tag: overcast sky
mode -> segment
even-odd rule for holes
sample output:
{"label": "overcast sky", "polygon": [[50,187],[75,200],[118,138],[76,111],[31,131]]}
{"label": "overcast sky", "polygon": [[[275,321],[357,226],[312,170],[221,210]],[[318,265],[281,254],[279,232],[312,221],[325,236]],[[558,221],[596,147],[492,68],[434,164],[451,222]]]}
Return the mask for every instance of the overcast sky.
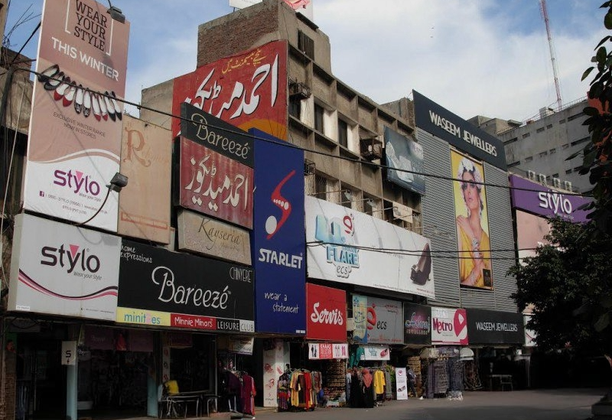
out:
{"label": "overcast sky", "polygon": [[[536,114],[541,107],[556,106],[557,100],[549,46],[539,0],[313,0],[314,22],[329,36],[332,48],[332,72],[337,78],[379,104],[410,96],[413,88],[464,119],[479,115],[523,121]],[[233,11],[228,0],[111,0],[112,4],[122,10],[131,24],[126,95],[128,101],[140,103],[140,90],[195,70],[198,25]],[[594,48],[602,37],[608,34],[603,27],[603,10],[598,8],[604,0],[548,0],[547,5],[562,99],[565,104],[585,97],[589,81],[580,82],[581,75],[590,64]],[[20,50],[40,20],[43,0],[11,0],[6,30],[12,50]],[[38,32],[22,52],[29,56],[37,56]],[[26,21],[15,27],[20,19]]]}

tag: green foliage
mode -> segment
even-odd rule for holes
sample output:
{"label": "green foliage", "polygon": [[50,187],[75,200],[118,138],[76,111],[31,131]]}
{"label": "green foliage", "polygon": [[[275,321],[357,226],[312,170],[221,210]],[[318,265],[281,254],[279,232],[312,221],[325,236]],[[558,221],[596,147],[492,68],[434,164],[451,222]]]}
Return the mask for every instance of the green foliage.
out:
{"label": "green foliage", "polygon": [[[594,65],[586,69],[582,76],[582,81],[595,73],[590,83],[588,94],[590,105],[585,108],[584,112],[588,117],[584,123],[588,128],[591,138],[591,142],[585,146],[583,151],[584,157],[580,174],[589,174],[589,181],[595,186],[589,193],[594,199],[592,206],[591,218],[600,231],[608,234],[612,233],[612,116],[610,112],[612,108],[612,48],[608,48],[612,42],[612,36],[608,35],[601,39],[595,49],[595,54],[591,60]],[[612,2],[607,1],[601,5],[601,9],[607,9],[603,22],[606,29],[612,30]]]}
{"label": "green foliage", "polygon": [[511,296],[520,308],[534,306],[534,313],[527,327],[536,331],[538,347],[545,350],[554,350],[564,348],[569,343],[573,349],[587,350],[601,354],[612,352],[612,330],[609,326],[610,313],[612,308],[612,299],[610,295],[612,284],[612,272],[609,268],[612,255],[612,241],[608,235],[593,235],[594,228],[557,219],[550,221],[551,232],[546,239],[551,244],[539,247],[534,257],[524,258],[524,263],[513,266],[509,271],[517,280],[517,292]]}

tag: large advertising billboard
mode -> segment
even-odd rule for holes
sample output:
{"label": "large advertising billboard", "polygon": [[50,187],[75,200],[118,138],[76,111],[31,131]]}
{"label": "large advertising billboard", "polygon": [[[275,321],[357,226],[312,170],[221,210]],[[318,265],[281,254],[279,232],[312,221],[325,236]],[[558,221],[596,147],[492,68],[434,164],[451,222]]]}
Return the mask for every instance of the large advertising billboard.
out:
{"label": "large advertising billboard", "polygon": [[118,233],[124,236],[128,236],[165,244],[170,243],[171,176],[172,144],[169,130],[126,115],[124,116],[121,161],[121,173],[128,177],[129,183],[122,191],[119,202],[119,212]]}
{"label": "large advertising billboard", "polygon": [[306,327],[305,288],[306,270],[305,266],[304,203],[303,151],[275,141],[268,135],[257,130],[251,130],[255,138],[255,187],[254,198],[255,202],[253,236],[254,267],[257,274],[255,289],[256,311],[256,326],[258,332],[305,334]]}
{"label": "large advertising billboard", "polygon": [[180,137],[179,145],[180,171],[179,182],[177,194],[180,206],[208,215],[251,229],[253,222],[253,169],[186,138]]}
{"label": "large advertising billboard", "polygon": [[114,321],[117,306],[118,270],[121,242],[119,237],[22,213],[15,217],[15,230],[11,266],[10,290],[7,308],[12,311],[27,312]]}
{"label": "large advertising billboard", "polygon": [[433,271],[429,239],[410,231],[373,217],[333,203],[307,196],[305,203],[306,218],[307,268],[309,277],[380,289],[414,294],[431,298],[435,297]]}
{"label": "large advertising billboard", "polygon": [[347,317],[346,292],[342,290],[308,283],[306,286],[306,307],[307,327],[306,338],[310,339],[319,340],[346,342],[347,336],[347,328],[346,323]]}
{"label": "large advertising billboard", "polygon": [[87,221],[88,225],[117,232],[118,192],[107,190],[106,186],[120,167],[122,116],[123,104],[119,99],[124,97],[127,61],[129,22],[120,23],[112,19],[107,11],[108,7],[92,0],[59,0],[45,2],[42,21],[37,64],[38,77],[34,81],[34,85],[24,188],[24,209],[79,223]]}
{"label": "large advertising billboard", "polygon": [[482,164],[465,155],[451,150],[451,158],[452,174],[457,180],[453,182],[457,236],[457,240],[460,281],[461,286],[465,286],[489,289],[493,289],[493,281],[491,271],[490,246],[488,214]]}
{"label": "large advertising billboard", "polygon": [[532,257],[536,255],[536,249],[540,246],[548,244],[546,237],[550,232],[551,228],[548,222],[548,219],[518,210],[515,213],[517,229],[517,236],[518,254],[520,260],[527,257]]}
{"label": "large advertising billboard", "polygon": [[386,163],[388,167],[387,175],[387,179],[399,186],[422,195],[425,194],[425,177],[423,173],[423,147],[412,138],[407,137],[395,131],[388,127],[385,127],[384,134]]}
{"label": "large advertising billboard", "polygon": [[540,216],[549,218],[558,217],[575,222],[588,222],[587,218],[588,212],[580,207],[587,204],[591,201],[589,198],[548,188],[538,183],[533,182],[515,175],[510,175],[511,193],[512,204],[514,208],[523,210]]}
{"label": "large advertising billboard", "polygon": [[252,269],[248,267],[207,258],[171,252],[162,248],[150,246],[124,239],[121,251],[119,282],[119,290],[116,322],[153,326],[168,326],[180,328],[231,332],[236,333],[254,333],[253,287],[254,283],[254,274]]}
{"label": "large advertising billboard", "polygon": [[[281,139],[286,140],[287,122],[287,55],[288,47],[286,41],[275,41],[197,68],[194,72],[179,77],[174,80],[173,102],[172,113],[179,116],[182,102],[186,102],[245,131],[255,128]],[[180,123],[176,118],[171,128],[174,136],[179,135]]]}
{"label": "large advertising billboard", "polygon": [[418,128],[430,133],[478,159],[489,163],[503,170],[507,169],[504,146],[502,141],[447,110],[418,92],[413,90],[415,117],[415,124]]}

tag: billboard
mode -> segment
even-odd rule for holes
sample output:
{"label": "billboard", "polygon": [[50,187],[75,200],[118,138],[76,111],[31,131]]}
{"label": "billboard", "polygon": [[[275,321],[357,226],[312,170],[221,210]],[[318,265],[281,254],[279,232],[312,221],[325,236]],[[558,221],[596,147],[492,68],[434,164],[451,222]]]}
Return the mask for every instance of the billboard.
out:
{"label": "billboard", "polygon": [[121,242],[119,237],[91,230],[48,220],[23,213],[15,216],[15,230],[11,266],[10,290],[7,308],[12,311],[47,314],[113,321],[117,305],[118,270]]}
{"label": "billboard", "polygon": [[540,216],[549,218],[558,217],[575,222],[587,222],[588,211],[580,209],[580,207],[589,203],[591,199],[570,193],[566,195],[563,191],[553,190],[542,185],[514,175],[510,175],[511,193],[512,204],[514,208],[523,210]]}
{"label": "billboard", "polygon": [[387,173],[387,179],[403,188],[407,189],[422,195],[425,194],[425,177],[423,174],[423,147],[412,138],[407,137],[386,126],[384,132],[386,164],[389,167]]}
{"label": "billboard", "polygon": [[321,286],[308,283],[306,286],[306,321],[307,325],[306,338],[308,339],[347,342],[347,329],[346,322],[347,318],[346,303],[346,295],[345,291],[328,287]]}
{"label": "billboard", "polygon": [[426,345],[431,344],[431,307],[404,302],[404,342],[407,344],[421,344]]}
{"label": "billboard", "polygon": [[431,343],[435,345],[443,344],[444,345],[469,345],[468,334],[468,329],[467,318],[465,309],[459,309],[436,307],[431,307],[432,329]]}
{"label": "billboard", "polygon": [[110,18],[106,6],[91,0],[59,0],[45,2],[42,21],[37,66],[38,77],[34,80],[34,85],[24,188],[24,209],[81,224],[95,215],[88,225],[116,232],[118,207],[117,192],[107,190],[106,186],[120,167],[122,116],[123,104],[118,100],[124,97],[127,61],[129,22],[120,23]]}
{"label": "billboard", "polygon": [[186,138],[180,137],[179,165],[180,169],[177,192],[180,206],[208,215],[251,229],[253,222],[253,169]]}
{"label": "billboard", "polygon": [[[401,344],[404,342],[403,323],[403,310],[401,302],[378,298],[354,295],[352,300],[353,304],[353,320],[359,320],[360,326],[363,322],[361,320],[365,319],[366,329],[366,337],[357,329],[353,331],[353,338],[355,342],[365,343],[394,344]],[[365,299],[366,305],[361,304]],[[356,326],[359,323],[355,321]]]}
{"label": "billboard", "polygon": [[170,242],[171,175],[172,151],[172,145],[170,131],[158,126],[124,115],[121,160],[121,173],[129,177],[129,183],[122,191],[119,202],[119,212],[118,233],[124,236],[128,236],[165,244]]}
{"label": "billboard", "polygon": [[502,141],[447,110],[413,89],[415,120],[415,125],[419,128],[430,133],[456,147],[460,150],[466,152],[480,160],[487,162],[503,170],[507,169],[504,147]]}
{"label": "billboard", "polygon": [[467,309],[467,315],[469,335],[469,342],[472,344],[523,344],[525,338],[524,334],[523,315],[519,313],[504,312],[480,309]]}
{"label": "billboard", "polygon": [[231,332],[254,332],[253,309],[253,292],[254,274],[251,268],[217,260],[177,253],[131,241],[124,239],[121,251],[119,282],[118,308],[116,322],[144,325]]}
{"label": "billboard", "polygon": [[256,311],[256,326],[258,332],[305,334],[306,330],[305,285],[306,273],[304,257],[305,253],[304,216],[304,183],[303,170],[304,158],[303,151],[280,143],[264,133],[257,130],[251,130],[256,137],[255,148],[255,187],[254,198],[255,202],[253,236],[254,267],[257,274],[255,289]]}
{"label": "billboard", "polygon": [[[286,140],[287,122],[287,55],[288,47],[286,41],[275,41],[197,68],[194,72],[175,78],[174,83],[172,112],[175,116],[180,114],[182,102],[186,102],[228,123],[245,131],[256,128],[281,139]],[[180,123],[178,119],[173,119],[172,131],[174,136],[179,135]]]}
{"label": "billboard", "polygon": [[493,281],[491,273],[490,244],[487,206],[486,205],[486,189],[484,185],[483,168],[482,164],[465,155],[451,150],[451,163],[453,177],[457,179],[453,184],[455,207],[459,269],[461,286],[465,286],[489,289],[493,289]]}
{"label": "billboard", "polygon": [[[306,219],[306,239],[309,277],[338,282],[412,294],[434,298],[434,278],[431,260],[429,239],[410,231],[373,217],[333,203],[307,196],[305,201]],[[391,249],[395,252],[381,252],[381,249]],[[414,275],[418,272],[425,275]]]}

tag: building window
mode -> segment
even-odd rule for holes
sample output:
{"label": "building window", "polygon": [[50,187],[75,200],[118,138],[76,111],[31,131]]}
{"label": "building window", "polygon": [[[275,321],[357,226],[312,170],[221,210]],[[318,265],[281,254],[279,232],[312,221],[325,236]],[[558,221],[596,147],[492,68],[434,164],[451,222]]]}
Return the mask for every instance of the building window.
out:
{"label": "building window", "polygon": [[572,147],[579,144],[583,143],[590,140],[590,136],[588,136],[583,138],[582,138],[571,143],[571,145]]}
{"label": "building window", "polygon": [[516,161],[514,162],[513,162],[509,164],[508,163],[508,167],[512,167],[517,166],[520,164],[520,161]]}
{"label": "building window", "polygon": [[524,139],[530,137],[530,133],[526,133],[522,135],[523,140]]}
{"label": "building window", "polygon": [[542,152],[540,152],[539,155],[540,158],[542,158],[546,156],[547,156],[548,152],[546,151]]}
{"label": "building window", "polygon": [[302,31],[298,31],[298,49],[304,53],[307,56],[313,60],[315,59],[314,54],[315,48],[313,39],[309,37]]}
{"label": "building window", "polygon": [[571,174],[572,173],[572,169],[569,169],[565,171],[565,174]]}
{"label": "building window", "polygon": [[582,116],[584,114],[580,113],[578,114],[576,114],[567,118],[567,120],[568,122],[578,118]]}
{"label": "building window", "polygon": [[348,146],[348,125],[344,120],[338,119],[338,143],[342,146],[347,148]]}
{"label": "building window", "polygon": [[553,126],[554,125],[550,124],[546,126],[546,129],[551,129]]}
{"label": "building window", "polygon": [[567,121],[565,119],[561,119],[559,122],[561,124],[563,124]]}
{"label": "building window", "polygon": [[545,128],[543,127],[541,128],[539,128],[535,131],[538,133],[544,132],[545,130]]}
{"label": "building window", "polygon": [[319,175],[315,175],[315,196],[320,199],[325,200],[326,200],[327,190],[327,180],[326,178]]}
{"label": "building window", "polygon": [[530,162],[534,159],[533,158],[531,155],[530,157],[527,157],[525,158],[525,162]]}
{"label": "building window", "polygon": [[562,144],[562,149],[565,150],[568,148],[569,148],[569,144],[564,144],[563,146]]}
{"label": "building window", "polygon": [[554,154],[556,153],[556,149],[550,149],[549,152],[549,154]]}
{"label": "building window", "polygon": [[324,133],[324,109],[321,105],[315,104],[314,110],[315,124],[315,130],[321,133]]}
{"label": "building window", "polygon": [[297,119],[301,120],[301,99],[299,96],[293,95],[294,96],[289,96],[289,114]]}
{"label": "building window", "polygon": [[513,143],[517,141],[517,137],[513,137],[515,138],[512,138],[504,143],[507,144],[505,145]]}

